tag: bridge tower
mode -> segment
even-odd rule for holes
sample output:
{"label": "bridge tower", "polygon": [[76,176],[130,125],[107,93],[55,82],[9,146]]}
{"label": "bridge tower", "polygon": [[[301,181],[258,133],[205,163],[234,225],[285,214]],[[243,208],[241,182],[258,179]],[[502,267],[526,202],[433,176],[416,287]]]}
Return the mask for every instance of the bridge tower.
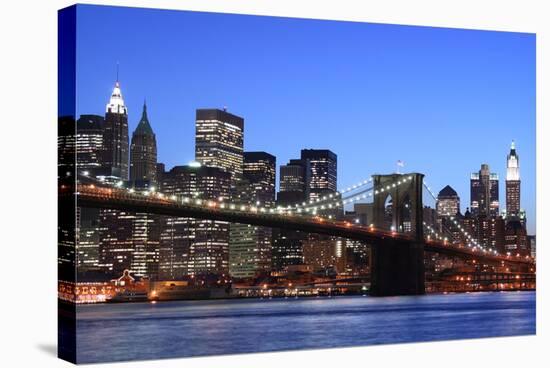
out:
{"label": "bridge tower", "polygon": [[371,294],[378,296],[401,295],[416,295],[425,293],[423,217],[423,204],[422,200],[423,180],[424,175],[419,173],[403,174],[373,175],[373,190],[379,194],[374,195],[373,210],[373,223],[375,227],[383,229],[390,227],[392,231],[411,234],[410,242],[394,241],[390,237],[372,245],[371,270]]}

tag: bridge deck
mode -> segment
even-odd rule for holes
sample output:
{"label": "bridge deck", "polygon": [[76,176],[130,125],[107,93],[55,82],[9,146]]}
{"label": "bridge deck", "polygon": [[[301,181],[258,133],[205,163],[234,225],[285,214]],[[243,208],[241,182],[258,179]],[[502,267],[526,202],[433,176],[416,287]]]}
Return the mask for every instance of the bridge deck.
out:
{"label": "bridge deck", "polygon": [[[132,193],[125,189],[99,187],[101,186],[91,185],[78,185],[76,193],[77,197],[77,205],[81,207],[106,208],[178,217],[188,217],[200,219],[214,220],[301,231],[339,237],[361,241],[373,246],[381,245],[387,242],[408,244],[417,241],[413,236],[401,233],[385,231],[368,226],[363,226],[341,221],[328,220],[323,218],[284,213],[265,213],[253,207],[241,210],[238,206],[211,201],[185,202],[179,198],[172,198],[154,194]],[[425,251],[466,258],[483,260],[496,263],[508,263],[533,264],[532,259],[491,254],[464,246],[450,245],[442,241],[424,240],[424,247]],[[59,199],[68,198],[75,194],[71,186],[62,186]]]}

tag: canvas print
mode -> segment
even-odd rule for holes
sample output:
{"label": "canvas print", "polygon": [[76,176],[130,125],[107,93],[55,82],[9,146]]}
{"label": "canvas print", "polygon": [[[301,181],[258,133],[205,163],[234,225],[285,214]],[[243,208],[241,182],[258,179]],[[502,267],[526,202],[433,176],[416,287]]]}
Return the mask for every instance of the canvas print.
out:
{"label": "canvas print", "polygon": [[59,357],[75,363],[89,363],[463,339],[535,334],[536,267],[535,146],[535,34],[322,20],[86,5],[75,5],[59,11],[58,224],[58,253]]}

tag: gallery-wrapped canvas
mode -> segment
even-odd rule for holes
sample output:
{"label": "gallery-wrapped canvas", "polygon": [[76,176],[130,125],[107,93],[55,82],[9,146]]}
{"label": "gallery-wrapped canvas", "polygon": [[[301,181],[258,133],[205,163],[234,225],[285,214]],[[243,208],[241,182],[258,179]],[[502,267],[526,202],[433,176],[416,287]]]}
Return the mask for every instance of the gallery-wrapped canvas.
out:
{"label": "gallery-wrapped canvas", "polygon": [[59,357],[75,364],[214,355],[535,334],[536,247],[535,174],[535,34],[519,33],[87,5],[75,5],[59,11],[58,222],[58,253]]}

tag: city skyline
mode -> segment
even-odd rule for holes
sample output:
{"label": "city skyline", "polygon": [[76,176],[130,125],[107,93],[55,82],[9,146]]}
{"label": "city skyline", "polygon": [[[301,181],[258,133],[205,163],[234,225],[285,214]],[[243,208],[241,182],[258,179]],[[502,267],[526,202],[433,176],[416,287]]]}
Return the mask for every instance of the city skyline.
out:
{"label": "city skyline", "polygon": [[[285,81],[271,85],[273,94],[261,89],[259,95],[271,97],[272,110],[266,110],[266,102],[261,103],[244,88],[239,88],[239,94],[231,93],[235,78],[212,68],[211,63],[203,61],[202,70],[193,63],[186,73],[185,64],[161,66],[162,62],[147,58],[143,61],[131,60],[122,52],[93,63],[95,73],[86,73],[92,65],[86,56],[97,52],[108,55],[113,45],[101,41],[101,32],[92,36],[89,31],[79,34],[86,45],[78,55],[80,68],[77,77],[84,92],[78,93],[78,114],[100,114],[114,82],[117,61],[121,63],[120,82],[129,112],[129,130],[133,132],[139,119],[143,98],[147,98],[149,119],[158,139],[158,158],[168,167],[186,164],[194,159],[194,109],[204,107],[222,107],[227,104],[228,111],[245,118],[245,151],[264,151],[276,155],[278,166],[297,156],[303,148],[330,149],[338,155],[338,179],[340,189],[354,183],[373,173],[396,171],[396,160],[406,161],[404,171],[426,172],[429,184],[435,192],[450,184],[460,195],[462,212],[469,203],[469,175],[486,162],[500,177],[500,208],[504,209],[506,160],[511,141],[515,139],[521,160],[522,192],[522,205],[526,210],[529,233],[535,233],[535,180],[534,139],[534,36],[510,33],[438,29],[444,36],[429,36],[429,28],[300,20],[299,26],[306,34],[291,45],[293,50],[313,32],[327,27],[332,32],[335,24],[373,38],[382,31],[390,31],[390,45],[384,48],[380,41],[373,41],[386,59],[397,54],[391,47],[403,46],[399,41],[399,33],[405,31],[413,44],[431,45],[435,50],[420,50],[432,57],[439,52],[445,61],[456,55],[440,42],[449,37],[458,42],[460,50],[483,52],[472,60],[462,56],[463,67],[457,69],[468,82],[460,84],[455,75],[452,80],[461,90],[428,92],[428,86],[445,82],[450,78],[434,68],[434,78],[425,81],[426,86],[417,90],[422,98],[433,97],[432,103],[419,101],[419,96],[409,96],[409,102],[391,99],[413,87],[416,77],[409,77],[400,89],[396,75],[391,79],[375,79],[365,86],[366,93],[352,98],[340,89],[324,91],[320,95],[318,81],[307,88],[310,93],[291,103],[288,96],[272,99]],[[326,86],[339,87],[338,73],[364,80],[384,70],[379,62],[364,68],[363,73],[353,74],[358,66],[344,63],[335,66],[333,57],[324,65],[315,65],[319,72],[328,72],[328,66],[336,67],[336,74],[321,75]],[[256,17],[216,14],[184,13],[190,24],[198,24],[205,15],[222,20],[223,24],[239,23],[239,45],[245,44],[243,30],[255,22]],[[124,32],[136,32],[141,9],[132,9],[120,30]],[[341,122],[334,123],[335,129],[329,126],[330,121],[347,120],[357,115],[358,109],[369,123],[357,125],[357,120],[352,121],[355,133],[347,130]],[[374,87],[382,87],[387,80],[386,98],[378,96],[377,100],[386,110],[372,103],[359,103],[360,98],[373,97]],[[426,77],[431,64],[422,66],[427,59],[410,49],[406,50],[413,58],[415,68]],[[267,25],[268,35],[282,23],[288,25],[299,20],[280,18],[261,18]],[[413,124],[418,130],[437,131],[441,139],[422,134],[413,142],[407,142]],[[502,86],[490,84],[499,80],[506,74],[513,87],[493,96]],[[291,74],[285,82],[302,91],[314,75],[305,73],[302,84],[292,83]],[[207,86],[217,81],[208,100],[198,98],[200,94],[208,95],[200,84],[201,76]],[[98,10],[87,6],[82,9],[84,25],[88,14],[92,19]],[[489,106],[480,106],[469,93],[484,96]],[[396,134],[383,132],[388,120],[396,126]],[[132,51],[142,40],[116,46]],[[357,81],[343,80],[354,93],[358,92]],[[117,17],[110,10],[101,15],[107,23]],[[155,52],[175,53],[173,49],[155,45]],[[304,70],[303,59],[299,65],[285,65],[293,71]],[[449,110],[444,110],[453,94],[459,98]],[[388,107],[392,101],[399,111],[408,106],[409,116]],[[386,149],[389,142],[395,143],[388,155],[376,154]],[[308,52],[314,56],[320,51],[318,41]],[[368,139],[375,132],[386,135],[386,139]],[[467,110],[472,105],[477,107],[475,121]],[[490,63],[498,54],[502,63],[496,67]],[[250,76],[241,75],[244,85],[251,85]],[[155,23],[155,11],[148,15],[148,22]],[[336,100],[333,107],[324,102],[332,97]],[[188,87],[176,83],[188,77]],[[238,61],[231,61],[226,68],[234,68]],[[487,74],[479,80],[472,79],[483,72]],[[504,58],[502,52],[513,53],[512,57]],[[166,27],[179,28],[168,20]],[[375,115],[381,123],[370,123]],[[281,141],[281,136],[285,131],[291,133]],[[457,123],[456,111],[464,123]],[[479,50],[493,41],[488,50]],[[278,51],[289,49],[277,44]],[[174,82],[167,81],[167,74],[174,78]],[[520,76],[508,75],[512,69]],[[404,66],[396,60],[395,68]],[[150,73],[145,75],[139,71],[147,69]],[[391,87],[397,87],[392,93],[387,94]],[[446,81],[433,81],[440,76]],[[212,75],[204,75],[206,67]],[[349,71],[337,68],[349,66]],[[481,71],[470,75],[478,67]],[[345,42],[342,48],[352,46]],[[425,124],[418,122],[427,117]],[[173,37],[183,37],[179,32]],[[472,33],[479,37],[470,39]],[[316,98],[324,103],[314,103]],[[510,103],[516,97],[517,104]]]}

